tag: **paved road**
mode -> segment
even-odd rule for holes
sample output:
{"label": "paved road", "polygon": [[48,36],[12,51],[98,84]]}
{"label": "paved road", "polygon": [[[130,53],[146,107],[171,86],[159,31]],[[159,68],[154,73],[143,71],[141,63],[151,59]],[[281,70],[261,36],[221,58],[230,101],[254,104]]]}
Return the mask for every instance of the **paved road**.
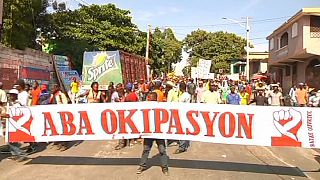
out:
{"label": "paved road", "polygon": [[66,179],[70,180],[74,179],[78,180],[87,179],[118,179],[133,180],[137,179],[141,180],[174,179],[182,179],[186,180],[191,179],[251,179],[255,180],[272,179],[320,179],[320,166],[317,160],[320,160],[320,154],[312,149],[292,148],[271,148],[252,146],[245,146],[216,144],[193,142],[190,149],[187,153],[176,155],[173,154],[175,147],[170,147],[168,151],[170,158],[170,176],[168,177],[163,175],[159,166],[157,155],[157,150],[154,148],[151,153],[150,168],[141,175],[135,175],[142,149],[142,145],[137,145],[118,151],[112,150],[117,141],[86,141],[63,152],[56,151],[48,147],[41,152],[30,156],[30,160],[19,163],[5,158],[4,155],[0,155],[0,180],[12,179],[27,180],[44,179],[61,180]]}

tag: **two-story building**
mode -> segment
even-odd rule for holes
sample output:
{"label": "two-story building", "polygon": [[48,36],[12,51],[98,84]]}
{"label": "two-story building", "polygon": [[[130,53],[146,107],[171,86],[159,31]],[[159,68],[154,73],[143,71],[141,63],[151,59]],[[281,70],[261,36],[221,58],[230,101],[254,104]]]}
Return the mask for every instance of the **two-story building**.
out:
{"label": "two-story building", "polygon": [[304,8],[292,17],[286,22],[266,38],[269,40],[269,52],[268,69],[270,74],[271,72],[273,82],[280,82],[282,85],[285,92],[288,92],[291,86],[300,83],[306,83],[311,87],[319,89],[320,87],[320,8]]}
{"label": "two-story building", "polygon": [[[269,54],[268,52],[251,52],[249,53],[250,71],[250,76],[251,78],[253,74],[259,73],[263,73],[267,72],[267,65]],[[246,64],[246,57],[243,57],[243,59],[233,59],[229,60],[230,62],[230,73],[231,75],[238,74],[245,74]]]}

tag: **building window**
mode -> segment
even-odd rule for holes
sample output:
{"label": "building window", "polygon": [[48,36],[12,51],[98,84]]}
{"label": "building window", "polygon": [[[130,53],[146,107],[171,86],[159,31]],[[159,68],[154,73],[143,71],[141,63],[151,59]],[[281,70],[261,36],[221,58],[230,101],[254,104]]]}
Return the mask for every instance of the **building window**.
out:
{"label": "building window", "polygon": [[269,40],[269,49],[272,50],[274,49],[274,38],[273,38]]}
{"label": "building window", "polygon": [[288,33],[286,32],[281,36],[280,41],[280,48],[282,48],[288,45]]}
{"label": "building window", "polygon": [[299,36],[298,35],[298,23],[294,23],[292,27],[292,38]]}
{"label": "building window", "polygon": [[310,34],[311,38],[320,38],[320,16],[310,16]]}

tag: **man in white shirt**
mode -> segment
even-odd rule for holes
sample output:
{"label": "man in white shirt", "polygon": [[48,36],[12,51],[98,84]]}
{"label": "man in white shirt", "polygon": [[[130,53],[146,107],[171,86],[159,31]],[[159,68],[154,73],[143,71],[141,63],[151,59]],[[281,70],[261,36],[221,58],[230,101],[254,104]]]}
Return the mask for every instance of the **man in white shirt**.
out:
{"label": "man in white shirt", "polygon": [[0,82],[0,106],[5,105],[7,102],[7,97],[6,92],[1,88],[3,88],[3,84],[4,83]]}
{"label": "man in white shirt", "polygon": [[112,93],[111,98],[111,103],[120,102],[119,89],[120,91],[121,85],[119,84],[116,86],[116,90]]}
{"label": "man in white shirt", "polygon": [[290,89],[289,95],[291,99],[292,106],[297,106],[296,92],[297,88],[295,85]]}
{"label": "man in white shirt", "polygon": [[19,93],[18,96],[18,102],[19,102],[21,106],[26,106],[28,105],[29,97],[29,93],[25,91],[25,84],[24,80],[20,79],[18,80],[17,81],[15,86]]}
{"label": "man in white shirt", "polygon": [[284,100],[282,93],[279,91],[279,87],[276,85],[274,85],[273,88],[274,90],[270,93],[269,97],[271,98],[271,106],[280,106],[284,104],[283,100]]}
{"label": "man in white shirt", "polygon": [[5,108],[7,101],[7,97],[6,92],[1,88],[3,88],[3,84],[4,83],[0,82],[0,114],[5,113]]}
{"label": "man in white shirt", "polygon": [[203,81],[199,81],[199,86],[196,90],[197,99],[197,103],[202,103],[202,98],[203,94],[205,91],[205,89]]}

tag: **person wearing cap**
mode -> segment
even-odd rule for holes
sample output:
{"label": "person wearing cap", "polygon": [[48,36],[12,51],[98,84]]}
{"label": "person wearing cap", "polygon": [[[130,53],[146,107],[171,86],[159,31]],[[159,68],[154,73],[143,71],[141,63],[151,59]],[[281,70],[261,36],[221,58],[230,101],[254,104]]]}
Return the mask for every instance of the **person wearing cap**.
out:
{"label": "person wearing cap", "polygon": [[202,100],[203,103],[212,104],[221,104],[222,102],[221,98],[221,94],[218,91],[218,84],[214,83],[213,81],[209,81],[209,90],[205,91],[203,95]]}
{"label": "person wearing cap", "polygon": [[230,91],[231,91],[227,97],[227,104],[238,105],[240,105],[241,99],[240,95],[237,93],[236,92],[236,86],[234,85],[235,86],[231,86]]}
{"label": "person wearing cap", "polygon": [[305,107],[308,103],[308,93],[306,89],[305,90],[304,85],[303,83],[299,83],[299,87],[296,91],[296,96],[297,102],[300,107]]}
{"label": "person wearing cap", "polygon": [[28,104],[29,98],[29,94],[26,90],[25,92],[25,84],[24,80],[20,79],[16,81],[15,87],[18,91],[19,92],[18,96],[18,100],[22,107],[23,106],[27,106]]}
{"label": "person wearing cap", "polygon": [[[27,153],[20,149],[20,144],[18,143],[8,143],[12,157],[9,158],[11,159],[20,162],[26,160],[27,158]],[[18,101],[19,91],[16,89],[11,89],[8,93],[9,97],[8,101],[10,106],[13,107],[20,107],[22,106],[20,102]],[[8,118],[9,118],[9,115],[5,116]]]}
{"label": "person wearing cap", "polygon": [[264,90],[263,89],[259,89],[256,96],[255,97],[255,101],[257,106],[266,106],[268,105],[268,101],[264,94]]}
{"label": "person wearing cap", "polygon": [[277,84],[273,84],[272,87],[273,87],[273,91],[269,94],[270,101],[270,105],[273,106],[280,106],[284,105],[284,98],[282,93],[280,92],[279,87]]}
{"label": "person wearing cap", "polygon": [[133,91],[134,89],[134,85],[130,83],[129,82],[126,86],[126,90],[127,94],[124,99],[124,102],[138,102],[139,100],[139,98],[137,94]]}
{"label": "person wearing cap", "polygon": [[174,83],[170,81],[167,81],[166,83],[166,87],[167,95],[166,102],[178,102],[179,100],[179,93]]}
{"label": "person wearing cap", "polygon": [[39,99],[39,104],[42,105],[48,105],[50,102],[50,93],[48,91],[47,85],[44,84],[40,86],[42,87],[40,88],[41,92]]}

